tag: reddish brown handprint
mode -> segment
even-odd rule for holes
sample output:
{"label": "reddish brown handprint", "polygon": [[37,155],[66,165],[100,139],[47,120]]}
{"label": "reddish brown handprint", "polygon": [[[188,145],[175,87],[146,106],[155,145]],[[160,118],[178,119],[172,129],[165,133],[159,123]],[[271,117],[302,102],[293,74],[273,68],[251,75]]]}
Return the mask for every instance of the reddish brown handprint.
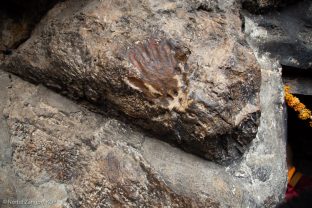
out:
{"label": "reddish brown handprint", "polygon": [[183,110],[188,102],[187,93],[187,60],[190,53],[188,49],[180,47],[175,44],[170,40],[160,40],[150,39],[142,43],[135,44],[128,52],[128,59],[137,71],[130,73],[127,79],[130,86],[144,93],[145,96],[151,101],[159,103],[163,106],[172,109]]}

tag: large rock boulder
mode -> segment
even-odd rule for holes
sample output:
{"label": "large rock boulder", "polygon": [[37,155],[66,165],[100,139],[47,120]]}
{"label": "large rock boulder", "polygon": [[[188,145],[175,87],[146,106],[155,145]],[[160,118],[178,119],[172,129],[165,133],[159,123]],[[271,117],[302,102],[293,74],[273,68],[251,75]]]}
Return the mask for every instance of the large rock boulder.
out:
{"label": "large rock boulder", "polygon": [[109,105],[119,110],[133,122],[146,129],[158,134],[163,138],[178,145],[184,149],[207,159],[221,163],[229,163],[241,157],[256,135],[260,118],[259,95],[261,77],[260,69],[252,52],[244,40],[239,12],[239,5],[234,1],[206,1],[202,0],[186,1],[149,1],[145,0],[125,1],[78,1],[70,0],[56,5],[37,26],[30,39],[18,48],[11,57],[7,58],[2,68],[35,82],[44,84],[75,99],[83,98],[99,105]]}
{"label": "large rock boulder", "polygon": [[[53,208],[58,207],[86,208],[101,207],[198,207],[202,208],[213,207],[275,207],[277,203],[283,199],[287,178],[282,110],[282,85],[280,75],[275,65],[270,65],[270,60],[263,57],[259,60],[264,63],[262,72],[261,101],[262,117],[257,136],[240,161],[224,167],[187,153],[143,132],[139,129],[109,116],[93,113],[82,106],[40,85],[33,85],[16,77],[0,71],[0,203],[2,208],[21,207]],[[20,203],[34,203],[26,205]]]}
{"label": "large rock boulder", "polygon": [[[40,85],[31,84],[0,70],[0,207],[23,207],[22,203],[37,203],[33,207],[51,208],[60,207],[266,207],[274,207],[283,200],[287,181],[285,142],[285,123],[283,103],[283,89],[280,64],[263,49],[257,35],[262,34],[263,28],[257,22],[257,17],[246,13],[243,28],[238,13],[238,6],[231,1],[195,1],[108,1],[69,1],[59,4],[49,12],[33,32],[31,38],[10,54],[4,56],[5,62],[1,67],[36,83],[42,83],[78,101],[74,102]],[[188,150],[214,161],[208,161],[159,140],[173,141]],[[256,54],[257,61],[261,67],[261,89],[259,94],[260,71],[251,52]],[[153,130],[158,136],[142,130],[139,126]],[[243,32],[247,34],[247,40],[253,51],[248,49]],[[257,130],[257,121],[260,107],[261,113],[260,124]],[[215,161],[231,164],[220,166]],[[100,106],[84,102],[84,98]],[[177,135],[173,139],[170,134]]]}

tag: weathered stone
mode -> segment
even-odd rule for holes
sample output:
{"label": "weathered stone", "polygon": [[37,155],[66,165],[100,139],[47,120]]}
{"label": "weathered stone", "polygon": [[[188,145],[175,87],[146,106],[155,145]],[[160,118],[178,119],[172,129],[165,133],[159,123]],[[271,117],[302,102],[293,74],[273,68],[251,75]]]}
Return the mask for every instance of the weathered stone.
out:
{"label": "weathered stone", "polygon": [[[220,203],[207,195],[198,195],[192,190],[177,191],[168,186],[160,174],[153,169],[142,154],[144,141],[151,139],[113,119],[104,118],[88,111],[60,96],[47,90],[40,86],[34,86],[18,79],[14,78],[6,84],[13,87],[4,91],[8,93],[8,97],[1,99],[7,103],[7,107],[4,111],[10,136],[1,136],[0,138],[3,143],[12,147],[12,159],[6,164],[1,164],[0,179],[1,200],[28,200],[45,202],[41,207],[53,207],[59,204],[68,207],[114,207],[118,206],[137,207],[219,207]],[[42,188],[45,188],[44,192],[50,191],[46,196],[41,196]],[[8,75],[1,72],[1,77],[5,78]],[[156,140],[155,146],[163,145]],[[20,192],[27,188],[28,192]],[[16,175],[9,173],[14,171]],[[1,149],[1,153],[6,151]]]}
{"label": "weathered stone", "polygon": [[[18,48],[2,67],[6,70],[33,81],[42,83],[76,99],[83,98],[100,105],[109,103],[144,128],[155,132],[186,150],[211,160],[223,163],[228,163],[242,156],[257,133],[260,114],[259,104],[260,70],[252,52],[244,40],[239,13],[239,5],[232,1],[159,1],[78,1],[70,0],[55,6],[40,23],[33,32],[31,38]],[[175,135],[172,139],[167,135]]]}
{"label": "weathered stone", "polygon": [[[271,65],[270,60],[262,57],[258,60],[263,64],[262,69],[261,106],[263,115],[257,136],[254,140],[252,145],[240,161],[227,167],[221,166],[188,153],[150,136],[140,130],[108,116],[93,113],[73,102],[41,86],[36,86],[1,71],[0,76],[1,80],[0,115],[1,122],[6,125],[0,125],[1,132],[8,132],[0,135],[1,148],[0,155],[8,155],[0,158],[0,203],[4,200],[20,201],[25,200],[43,203],[32,207],[52,208],[59,207],[195,207],[273,207],[283,199],[287,177],[286,172],[285,146],[282,111],[282,85],[279,72],[275,70],[276,65]],[[2,204],[4,208],[15,206],[7,204]]]}
{"label": "weathered stone", "polygon": [[0,165],[2,165],[6,164],[11,161],[11,146],[9,143],[9,137],[10,139],[9,131],[7,127],[7,124],[4,118],[3,112],[5,107],[7,103],[6,103],[8,99],[8,89],[10,86],[10,79],[8,75],[1,72],[0,75],[0,88],[3,90],[0,90],[0,96],[2,99],[0,103],[0,136],[2,143],[0,147]]}
{"label": "weathered stone", "polygon": [[246,34],[249,35],[253,45],[257,48],[260,53],[268,53],[271,59],[275,59],[279,61],[281,65],[293,67],[296,69],[306,69],[308,70],[312,68],[312,2],[308,0],[305,0],[288,7],[284,8],[279,11],[272,12],[262,15],[245,15],[245,26],[252,30],[246,30]]}
{"label": "weathered stone", "polygon": [[[22,43],[29,38],[32,30],[42,17],[58,0],[32,0],[26,1],[14,0],[9,1],[1,1],[0,12],[0,53],[4,55],[11,55],[11,50],[15,49]],[[2,56],[0,60],[4,58]]]}
{"label": "weathered stone", "polygon": [[291,67],[288,67],[284,66],[283,69],[283,80],[284,84],[290,86],[292,94],[296,94],[312,96],[312,70],[308,69],[307,70],[299,69],[295,69]]}

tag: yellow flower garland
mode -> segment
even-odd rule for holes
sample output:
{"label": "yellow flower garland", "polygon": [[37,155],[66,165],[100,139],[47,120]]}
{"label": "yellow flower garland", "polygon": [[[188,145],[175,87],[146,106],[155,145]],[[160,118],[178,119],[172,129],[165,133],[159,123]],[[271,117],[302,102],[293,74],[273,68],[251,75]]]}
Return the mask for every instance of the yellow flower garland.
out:
{"label": "yellow flower garland", "polygon": [[304,120],[310,119],[309,123],[312,128],[312,114],[311,110],[307,109],[305,105],[302,103],[301,103],[299,99],[290,93],[290,88],[289,86],[285,86],[284,88],[285,94],[285,100],[288,106],[292,108],[297,112],[299,113],[298,115],[299,119]]}

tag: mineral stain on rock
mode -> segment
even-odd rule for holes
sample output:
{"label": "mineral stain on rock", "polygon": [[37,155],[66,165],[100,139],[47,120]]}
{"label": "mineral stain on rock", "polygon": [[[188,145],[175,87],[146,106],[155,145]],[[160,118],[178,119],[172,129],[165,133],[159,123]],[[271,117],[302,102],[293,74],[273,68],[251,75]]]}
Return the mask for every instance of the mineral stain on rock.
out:
{"label": "mineral stain on rock", "polygon": [[187,105],[192,101],[188,99],[188,84],[189,84],[187,76],[187,60],[190,53],[189,49],[177,45],[174,41],[165,39],[161,40],[151,38],[141,43],[135,44],[128,52],[127,57],[131,64],[135,67],[136,71],[130,73],[126,80],[130,86],[144,93],[145,96],[151,101],[171,110],[174,109],[180,111],[184,111]]}

